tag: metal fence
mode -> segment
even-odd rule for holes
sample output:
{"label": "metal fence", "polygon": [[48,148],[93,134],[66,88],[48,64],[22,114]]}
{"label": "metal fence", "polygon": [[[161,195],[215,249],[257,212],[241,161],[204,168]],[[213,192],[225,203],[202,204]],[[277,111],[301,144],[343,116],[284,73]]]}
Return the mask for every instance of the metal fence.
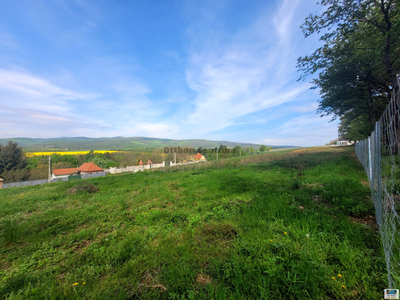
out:
{"label": "metal fence", "polygon": [[367,139],[356,143],[356,153],[368,176],[371,190],[371,197],[375,207],[376,213],[376,220],[379,227],[387,267],[389,288],[398,288],[400,283],[400,238],[399,234],[400,224],[400,219],[398,213],[400,206],[400,168],[399,164],[400,158],[400,92],[393,92],[390,103],[382,116],[375,126],[375,129]]}

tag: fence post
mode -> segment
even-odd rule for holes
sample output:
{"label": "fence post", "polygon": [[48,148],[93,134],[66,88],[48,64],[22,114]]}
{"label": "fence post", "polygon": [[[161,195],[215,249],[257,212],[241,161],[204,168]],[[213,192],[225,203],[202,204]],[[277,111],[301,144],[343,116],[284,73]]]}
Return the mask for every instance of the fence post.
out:
{"label": "fence post", "polygon": [[381,139],[380,122],[376,122],[375,126],[376,142],[375,140],[376,148],[376,161],[377,181],[377,191],[378,203],[381,203],[381,183],[382,179],[381,160]]}
{"label": "fence post", "polygon": [[371,183],[372,180],[372,165],[371,148],[371,138],[369,135],[368,140],[368,155],[369,171],[368,169],[369,175],[369,179]]}
{"label": "fence post", "polygon": [[51,183],[52,177],[52,171],[51,160],[51,156],[48,157],[49,165],[49,170],[48,179],[48,183]]}
{"label": "fence post", "polygon": [[1,177],[0,179],[0,189],[2,189],[3,181],[4,181]]}

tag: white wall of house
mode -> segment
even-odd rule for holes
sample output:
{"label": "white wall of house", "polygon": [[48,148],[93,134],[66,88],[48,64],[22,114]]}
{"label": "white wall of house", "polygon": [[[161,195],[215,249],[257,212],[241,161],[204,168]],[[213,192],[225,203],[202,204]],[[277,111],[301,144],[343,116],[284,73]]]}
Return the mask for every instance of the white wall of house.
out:
{"label": "white wall of house", "polygon": [[52,174],[52,179],[59,178],[66,178],[71,175],[55,175],[53,172]]}

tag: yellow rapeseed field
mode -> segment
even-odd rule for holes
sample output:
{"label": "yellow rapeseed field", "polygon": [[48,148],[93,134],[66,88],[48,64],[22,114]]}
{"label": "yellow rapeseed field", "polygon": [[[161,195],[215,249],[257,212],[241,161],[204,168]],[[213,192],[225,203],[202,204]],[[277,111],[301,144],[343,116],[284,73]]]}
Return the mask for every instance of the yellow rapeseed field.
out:
{"label": "yellow rapeseed field", "polygon": [[[54,151],[50,151],[46,152],[29,152],[25,153],[27,157],[40,156],[46,156],[54,154],[67,155],[84,155],[90,152],[91,151],[64,151],[60,152]],[[120,151],[102,150],[97,150],[99,151],[94,151],[94,153],[105,153],[109,152],[110,153],[122,152],[124,151]]]}

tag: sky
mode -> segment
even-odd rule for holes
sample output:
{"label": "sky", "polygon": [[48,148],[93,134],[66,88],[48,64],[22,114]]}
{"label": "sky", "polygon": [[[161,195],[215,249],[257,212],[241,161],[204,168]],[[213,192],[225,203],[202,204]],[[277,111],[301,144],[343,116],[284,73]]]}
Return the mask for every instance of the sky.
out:
{"label": "sky", "polygon": [[317,114],[319,90],[310,90],[312,77],[297,82],[300,75],[296,68],[296,58],[310,54],[321,45],[316,35],[304,39],[300,26],[308,15],[321,13],[322,8],[310,0],[259,1],[255,0],[202,1],[188,0],[113,1],[101,0],[16,0],[10,1],[0,0],[0,138],[20,137],[41,138],[86,136],[93,137],[137,136],[178,139],[202,139],[277,145],[315,146],[323,145],[336,138],[338,122]]}

